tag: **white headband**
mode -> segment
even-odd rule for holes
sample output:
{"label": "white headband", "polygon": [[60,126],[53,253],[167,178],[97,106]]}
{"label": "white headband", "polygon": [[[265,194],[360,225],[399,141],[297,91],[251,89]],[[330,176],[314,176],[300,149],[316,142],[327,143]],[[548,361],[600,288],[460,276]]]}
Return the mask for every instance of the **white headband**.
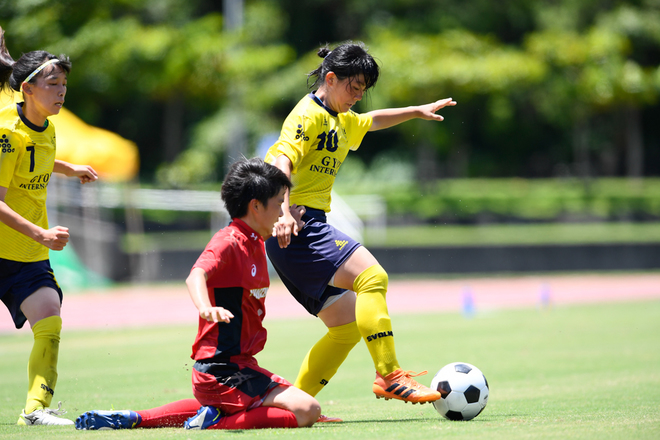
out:
{"label": "white headband", "polygon": [[51,64],[59,62],[60,60],[56,58],[47,61],[41,65],[30,74],[23,82],[23,83],[27,83],[42,70],[47,66]]}

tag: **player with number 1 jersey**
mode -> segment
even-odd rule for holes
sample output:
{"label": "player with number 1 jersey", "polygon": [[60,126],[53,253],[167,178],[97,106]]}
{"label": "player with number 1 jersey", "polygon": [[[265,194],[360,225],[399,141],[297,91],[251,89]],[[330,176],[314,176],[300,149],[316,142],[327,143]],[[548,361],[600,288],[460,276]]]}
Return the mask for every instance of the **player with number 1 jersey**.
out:
{"label": "player with number 1 jersey", "polygon": [[28,388],[26,404],[17,422],[21,425],[72,425],[72,421],[62,417],[61,403],[56,411],[49,408],[54,394],[58,376],[57,368],[62,320],[60,316],[62,293],[49,262],[49,250],[59,251],[65,247],[69,239],[69,229],[60,225],[49,228],[46,209],[47,187],[53,172],[79,178],[82,184],[97,180],[97,172],[90,166],[72,164],[56,159],[55,129],[48,118],[59,113],[64,103],[67,90],[67,78],[71,65],[67,57],[37,50],[25,53],[15,62],[7,50],[4,37],[4,30],[0,28],[0,92],[8,92],[21,100],[0,109],[0,299],[8,309],[17,328],[22,328],[28,320],[34,336],[34,342],[28,362]]}
{"label": "player with number 1 jersey", "polygon": [[[0,110],[0,186],[8,188],[5,201],[15,211],[19,213],[28,221],[48,230],[48,223],[46,207],[47,186],[53,171],[56,150],[54,125],[49,122],[46,127],[39,127],[33,124],[24,116],[21,104],[12,104]],[[0,222],[0,258],[23,262],[31,262],[47,260],[49,255],[48,248],[5,224]]]}

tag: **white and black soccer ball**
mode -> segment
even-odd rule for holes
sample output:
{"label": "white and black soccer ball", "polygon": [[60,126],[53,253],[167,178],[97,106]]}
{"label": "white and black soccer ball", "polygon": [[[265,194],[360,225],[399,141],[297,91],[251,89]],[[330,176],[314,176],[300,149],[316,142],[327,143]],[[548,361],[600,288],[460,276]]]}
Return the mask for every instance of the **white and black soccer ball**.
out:
{"label": "white and black soccer ball", "polygon": [[471,420],[481,413],[486,406],[489,395],[489,385],[483,373],[476,366],[463,362],[456,362],[447,365],[440,369],[433,379],[430,388],[438,391],[442,394],[442,398],[432,403],[435,408],[443,417],[452,420]]}

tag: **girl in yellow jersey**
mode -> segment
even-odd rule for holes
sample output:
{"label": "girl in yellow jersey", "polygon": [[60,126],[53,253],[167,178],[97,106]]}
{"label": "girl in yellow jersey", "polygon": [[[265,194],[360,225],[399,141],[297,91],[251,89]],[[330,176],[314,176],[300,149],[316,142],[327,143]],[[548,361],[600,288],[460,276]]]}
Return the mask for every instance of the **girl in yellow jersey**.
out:
{"label": "girl in yellow jersey", "polygon": [[[395,399],[417,403],[425,403],[439,399],[441,395],[411,379],[415,375],[400,368],[395,352],[394,337],[385,299],[388,281],[387,274],[367,249],[326,222],[326,213],[330,211],[330,195],[337,173],[349,150],[356,150],[367,132],[384,129],[415,118],[442,121],[443,117],[435,113],[443,107],[457,105],[451,98],[419,106],[376,110],[365,114],[357,114],[350,109],[378,81],[379,67],[361,43],[348,42],[333,49],[322,47],[317,53],[324,61],[307,77],[314,80],[312,87],[317,89],[303,98],[285,120],[279,139],[268,151],[266,160],[284,171],[294,184],[283,205],[283,214],[266,244],[268,255],[283,282],[291,293],[310,313],[318,316],[328,328],[328,333],[312,347],[303,362],[295,386],[314,396],[328,383],[350,351],[361,339],[365,340],[376,369],[376,380],[371,388],[378,398]],[[304,226],[300,228],[290,209],[290,205],[304,207]]]}
{"label": "girl in yellow jersey", "polygon": [[10,105],[0,110],[0,297],[11,313],[16,327],[21,328],[28,320],[34,334],[34,345],[28,361],[28,377],[29,381],[26,405],[18,421],[21,425],[61,425],[74,424],[71,420],[59,417],[64,411],[49,409],[57,379],[57,364],[62,321],[60,317],[62,294],[49,263],[49,250],[63,250],[69,239],[69,228],[58,226],[49,229],[46,210],[47,185],[53,172],[78,177],[82,183],[97,180],[97,174],[91,166],[74,165],[55,159],[55,129],[47,117],[59,113],[65,99],[67,78],[71,65],[66,56],[57,57],[45,51],[35,51],[24,54],[15,62],[5,47],[4,32],[0,27],[0,91],[5,92],[8,84],[14,91],[22,92],[24,102]]}

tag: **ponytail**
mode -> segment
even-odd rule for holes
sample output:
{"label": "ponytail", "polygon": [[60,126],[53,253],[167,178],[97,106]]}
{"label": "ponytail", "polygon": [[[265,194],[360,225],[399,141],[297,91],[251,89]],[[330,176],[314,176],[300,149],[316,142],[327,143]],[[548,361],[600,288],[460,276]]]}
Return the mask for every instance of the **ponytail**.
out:
{"label": "ponytail", "polygon": [[6,47],[4,36],[5,32],[0,26],[0,92],[8,88],[8,84],[12,73],[15,62],[9,53]]}
{"label": "ponytail", "polygon": [[[348,41],[338,46],[331,51],[327,44],[318,49],[317,55],[324,60],[316,69],[308,73],[307,83],[309,88],[314,88],[323,85],[328,72],[334,72],[340,80],[354,77],[363,73],[366,89],[373,87],[377,82],[379,75],[379,67],[362,42],[356,42]],[[309,81],[313,81],[311,85]]]}

